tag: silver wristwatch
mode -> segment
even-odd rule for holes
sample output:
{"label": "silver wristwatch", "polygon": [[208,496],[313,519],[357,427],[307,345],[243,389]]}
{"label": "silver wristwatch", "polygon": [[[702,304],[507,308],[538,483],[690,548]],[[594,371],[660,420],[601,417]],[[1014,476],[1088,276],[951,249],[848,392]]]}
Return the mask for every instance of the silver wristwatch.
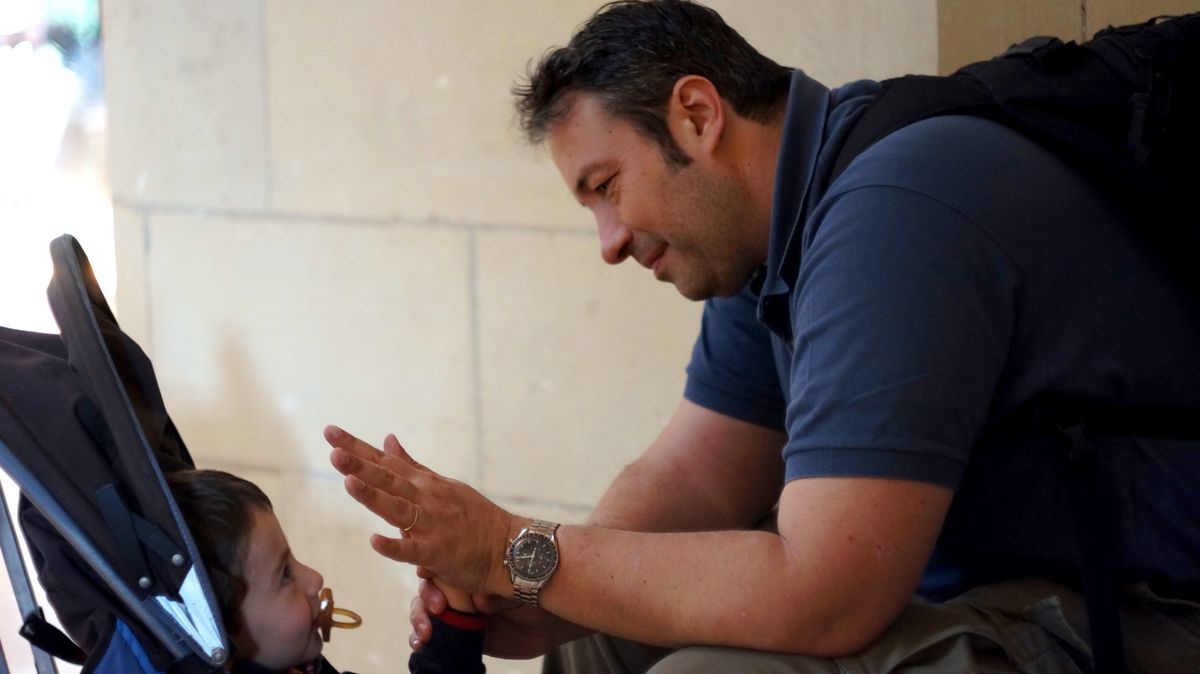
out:
{"label": "silver wristwatch", "polygon": [[509,542],[504,561],[513,583],[515,597],[522,602],[537,606],[539,593],[558,566],[559,553],[555,534],[559,524],[540,520],[534,520]]}

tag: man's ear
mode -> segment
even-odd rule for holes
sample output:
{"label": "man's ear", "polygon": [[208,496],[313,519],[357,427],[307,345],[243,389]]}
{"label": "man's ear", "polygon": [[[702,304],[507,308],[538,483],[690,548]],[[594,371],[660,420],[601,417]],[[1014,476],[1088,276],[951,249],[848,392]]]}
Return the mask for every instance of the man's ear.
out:
{"label": "man's ear", "polygon": [[687,154],[694,157],[700,154],[713,154],[721,142],[725,121],[725,104],[711,81],[699,75],[687,75],[676,81],[668,103],[667,123],[673,138],[678,146]]}

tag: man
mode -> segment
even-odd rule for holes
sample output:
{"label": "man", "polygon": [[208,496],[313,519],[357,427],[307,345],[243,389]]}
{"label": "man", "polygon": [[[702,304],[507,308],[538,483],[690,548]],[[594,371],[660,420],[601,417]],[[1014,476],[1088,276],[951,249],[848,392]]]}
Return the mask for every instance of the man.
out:
{"label": "man", "polygon": [[[950,116],[920,121],[880,140],[835,178],[830,171],[853,122],[879,89],[863,81],[833,90],[764,58],[706,7],[674,0],[606,4],[564,47],[548,54],[516,95],[529,138],[545,141],[570,191],[595,215],[604,260],[615,265],[632,258],[692,300],[707,300],[683,400],[651,448],[617,477],[585,526],[557,526],[506,513],[469,488],[421,468],[389,437],[383,454],[337,429],[327,434],[350,494],[405,533],[372,541],[380,554],[418,565],[420,575],[473,592],[490,612],[489,651],[524,658],[593,633],[546,658],[549,670],[691,672],[885,671],[922,666],[931,671],[1077,671],[1091,662],[1085,603],[1076,591],[1078,538],[1072,528],[1063,434],[1039,419],[1043,399],[1068,395],[1109,404],[1200,408],[1200,360],[1186,356],[1200,340],[1200,311],[1102,192],[1061,160],[1007,128],[982,119]],[[1200,506],[1182,477],[1199,456],[1195,443],[1099,438],[1100,478],[1115,512],[1106,543],[1120,570],[1128,659],[1151,672],[1200,663],[1199,554]],[[414,647],[429,639],[428,612],[440,613],[445,599],[428,583],[413,606]],[[778,505],[777,529],[755,526]]]}

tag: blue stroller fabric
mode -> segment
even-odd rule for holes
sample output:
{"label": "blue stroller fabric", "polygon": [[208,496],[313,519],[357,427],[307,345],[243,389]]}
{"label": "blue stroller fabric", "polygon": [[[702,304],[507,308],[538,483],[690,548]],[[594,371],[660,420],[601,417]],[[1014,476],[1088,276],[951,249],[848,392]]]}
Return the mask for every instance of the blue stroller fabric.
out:
{"label": "blue stroller fabric", "polygon": [[[149,359],[137,344],[122,332],[97,285],[86,256],[75,238],[65,235],[50,244],[55,272],[47,293],[61,336],[0,328],[0,464],[23,491],[18,517],[30,548],[32,564],[65,630],[88,657],[84,672],[145,671],[204,672],[220,670],[229,653],[219,609],[199,555],[162,475],[194,464],[166,410]],[[135,660],[142,669],[127,669]]]}
{"label": "blue stroller fabric", "polygon": [[137,638],[129,627],[119,620],[114,623],[113,637],[108,640],[107,647],[101,651],[102,655],[91,671],[104,673],[113,672],[119,672],[131,674],[167,674],[153,666]]}

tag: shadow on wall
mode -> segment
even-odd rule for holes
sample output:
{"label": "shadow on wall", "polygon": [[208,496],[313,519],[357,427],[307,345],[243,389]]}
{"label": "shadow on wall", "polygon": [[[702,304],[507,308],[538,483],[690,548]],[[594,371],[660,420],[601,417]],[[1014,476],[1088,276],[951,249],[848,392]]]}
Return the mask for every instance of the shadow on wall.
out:
{"label": "shadow on wall", "polygon": [[[251,356],[235,335],[224,335],[216,351],[219,371],[213,379],[218,385],[205,399],[167,400],[168,410],[179,411],[174,417],[199,468],[219,467],[235,472],[241,469],[254,473],[287,473],[290,466],[302,465],[298,441],[292,434],[282,405],[287,405],[286,397],[272,399],[271,388],[261,383]],[[261,485],[265,489],[272,485]]]}

